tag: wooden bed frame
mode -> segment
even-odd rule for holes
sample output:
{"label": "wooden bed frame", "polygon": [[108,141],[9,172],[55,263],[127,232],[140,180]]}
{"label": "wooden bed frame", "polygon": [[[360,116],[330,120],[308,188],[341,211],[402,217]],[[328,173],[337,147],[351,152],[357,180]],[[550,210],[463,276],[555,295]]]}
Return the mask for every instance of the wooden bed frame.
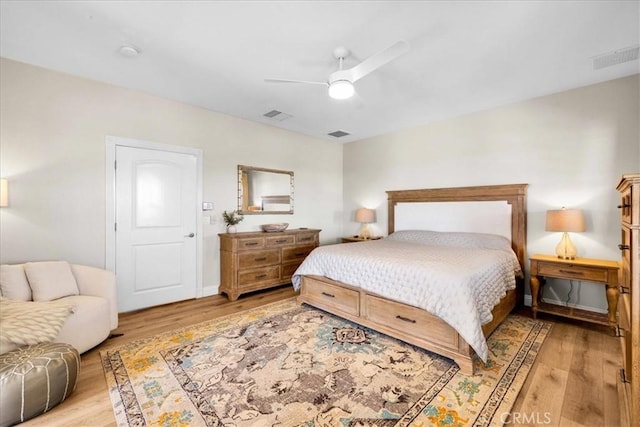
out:
{"label": "wooden bed frame", "polygon": [[[457,363],[463,373],[469,375],[473,374],[472,350],[468,343],[450,326],[446,322],[424,310],[390,300],[356,287],[319,276],[303,276],[298,302],[308,304],[422,348],[452,359]],[[520,263],[523,273],[525,269],[526,237],[526,184],[388,191],[388,234],[395,231],[395,208],[398,203],[448,202],[459,201],[505,201],[511,205],[511,235],[512,247]],[[516,280],[516,289],[509,292],[493,309],[493,321],[482,326],[486,337],[493,331],[516,306],[522,304],[524,293],[524,278]]]}

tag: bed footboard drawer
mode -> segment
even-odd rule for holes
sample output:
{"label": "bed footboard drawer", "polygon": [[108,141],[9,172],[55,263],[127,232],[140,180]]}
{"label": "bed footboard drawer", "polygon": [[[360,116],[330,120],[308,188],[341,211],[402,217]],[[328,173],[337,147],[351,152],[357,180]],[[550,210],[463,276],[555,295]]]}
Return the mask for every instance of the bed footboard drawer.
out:
{"label": "bed footboard drawer", "polygon": [[363,314],[366,318],[379,324],[387,326],[396,330],[400,333],[420,338],[428,334],[430,335],[430,340],[444,346],[456,349],[458,345],[457,335],[451,327],[439,318],[421,309],[412,307],[367,294],[365,298],[365,311]]}
{"label": "bed footboard drawer", "polygon": [[351,315],[359,316],[359,291],[348,289],[336,286],[324,282],[314,281],[312,283],[308,283],[304,288],[305,297],[311,300],[315,300],[322,303],[329,311],[333,308]]}

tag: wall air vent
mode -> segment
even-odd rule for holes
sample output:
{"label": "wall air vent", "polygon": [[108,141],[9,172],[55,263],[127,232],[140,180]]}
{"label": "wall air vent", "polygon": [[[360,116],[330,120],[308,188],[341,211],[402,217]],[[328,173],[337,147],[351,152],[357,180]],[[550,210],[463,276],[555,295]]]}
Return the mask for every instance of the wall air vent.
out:
{"label": "wall air vent", "polygon": [[276,110],[272,110],[262,115],[263,116],[273,120],[282,121],[292,117],[292,115]]}
{"label": "wall air vent", "polygon": [[328,134],[329,135],[338,138],[350,135],[349,133],[341,130],[337,130]]}
{"label": "wall air vent", "polygon": [[632,46],[603,54],[593,57],[593,66],[595,70],[596,70],[630,61],[637,60],[639,56],[640,46]]}

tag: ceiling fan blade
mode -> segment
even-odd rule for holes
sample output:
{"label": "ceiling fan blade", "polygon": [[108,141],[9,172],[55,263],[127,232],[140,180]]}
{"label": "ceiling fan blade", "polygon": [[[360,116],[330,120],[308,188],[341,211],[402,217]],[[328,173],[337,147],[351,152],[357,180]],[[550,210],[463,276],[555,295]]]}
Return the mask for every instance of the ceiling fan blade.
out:
{"label": "ceiling fan blade", "polygon": [[292,83],[313,84],[317,84],[321,85],[328,86],[328,82],[307,81],[299,80],[279,79],[264,79],[265,82],[276,83]]}
{"label": "ceiling fan blade", "polygon": [[409,44],[404,41],[399,41],[391,46],[369,57],[359,64],[349,69],[342,71],[350,75],[350,80],[352,83],[364,77],[370,73],[407,52],[409,49]]}

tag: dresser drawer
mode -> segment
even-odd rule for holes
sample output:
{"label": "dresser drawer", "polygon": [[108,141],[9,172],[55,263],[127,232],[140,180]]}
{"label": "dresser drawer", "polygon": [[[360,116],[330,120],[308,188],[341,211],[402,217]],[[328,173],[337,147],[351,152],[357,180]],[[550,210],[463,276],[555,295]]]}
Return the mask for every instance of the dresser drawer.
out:
{"label": "dresser drawer", "polygon": [[626,293],[622,293],[619,295],[618,310],[618,323],[619,327],[627,331],[631,330],[630,329],[630,315],[631,311],[630,300],[630,294]]}
{"label": "dresser drawer", "polygon": [[317,233],[311,232],[307,232],[309,233],[299,233],[296,237],[296,243],[300,244],[301,243],[306,243],[313,244],[317,243]]}
{"label": "dresser drawer", "polygon": [[293,274],[301,264],[301,261],[293,261],[295,262],[283,263],[282,268],[282,278],[285,279],[290,280],[290,279]]}
{"label": "dresser drawer", "polygon": [[632,216],[633,200],[633,196],[632,192],[633,190],[633,186],[629,186],[625,191],[620,194],[621,198],[620,203],[621,214],[621,218],[622,222],[628,224],[632,222],[633,214]]}
{"label": "dresser drawer", "polygon": [[240,269],[264,266],[275,264],[279,264],[281,260],[280,255],[280,251],[276,248],[271,250],[253,251],[241,253],[238,256],[238,264]]}
{"label": "dresser drawer", "polygon": [[266,247],[277,247],[285,245],[290,245],[295,243],[295,236],[291,235],[279,235],[281,236],[266,237]]}
{"label": "dresser drawer", "polygon": [[325,305],[351,315],[358,316],[359,314],[359,293],[358,291],[335,286],[327,283],[320,284],[315,282],[311,285],[305,287],[306,296],[310,299],[314,299],[320,301]]}
{"label": "dresser drawer", "polygon": [[316,246],[311,245],[307,246],[302,246],[287,248],[283,248],[282,252],[283,262],[298,260],[301,261],[308,256],[309,253],[314,250]]}
{"label": "dresser drawer", "polygon": [[238,272],[238,284],[240,288],[250,285],[254,287],[259,284],[266,281],[275,281],[279,280],[280,276],[280,267],[278,264],[273,266],[257,269],[246,270]]}
{"label": "dresser drawer", "polygon": [[631,236],[631,231],[626,228],[622,228],[621,233],[621,244],[628,249],[621,250],[621,264],[620,283],[623,288],[625,288],[625,292],[629,292],[631,286],[632,270],[631,272],[632,266],[631,260],[632,246],[633,244]]}
{"label": "dresser drawer", "polygon": [[542,276],[555,277],[566,279],[573,278],[577,280],[581,280],[601,282],[608,282],[608,270],[604,269],[596,269],[588,267],[570,264],[564,265],[559,265],[555,263],[538,262],[538,275]]}
{"label": "dresser drawer", "polygon": [[457,348],[457,337],[455,331],[447,324],[439,318],[430,314],[427,311],[387,300],[371,295],[366,295],[365,300],[365,317],[370,320],[382,325],[392,328],[404,334],[418,337],[422,337],[424,329],[428,329],[438,337],[438,342],[449,346],[454,349]]}
{"label": "dresser drawer", "polygon": [[262,232],[220,233],[220,293],[226,294],[231,301],[235,301],[241,294],[257,290],[283,285],[291,282],[291,276],[309,252],[318,245],[320,229],[298,229],[272,233]]}
{"label": "dresser drawer", "polygon": [[265,247],[265,243],[264,238],[243,238],[237,240],[238,248],[239,250],[250,249],[260,249]]}
{"label": "dresser drawer", "polygon": [[621,332],[620,340],[622,352],[622,359],[623,363],[622,365],[626,375],[627,381],[631,380],[629,375],[632,371],[632,364],[631,333],[623,329]]}

